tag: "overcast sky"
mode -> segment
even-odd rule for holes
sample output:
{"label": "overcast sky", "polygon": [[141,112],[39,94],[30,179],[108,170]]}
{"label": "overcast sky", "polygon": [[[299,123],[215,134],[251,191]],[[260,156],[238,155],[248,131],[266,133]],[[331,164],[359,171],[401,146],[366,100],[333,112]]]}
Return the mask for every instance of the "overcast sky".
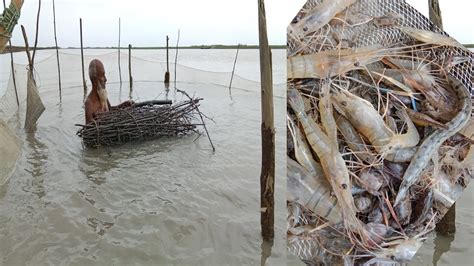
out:
{"label": "overcast sky", "polygon": [[[60,47],[79,46],[79,18],[83,17],[84,46],[116,46],[118,41],[118,17],[122,19],[122,45],[126,47],[130,43],[135,46],[163,46],[165,42],[165,36],[169,35],[172,43],[176,43],[177,29],[181,29],[180,45],[216,44],[258,44],[257,0],[135,0],[131,1],[117,0],[55,0],[58,41]],[[474,43],[473,15],[474,5],[472,0],[440,0],[444,26],[446,31],[462,43]],[[306,0],[265,0],[269,40],[270,44],[286,44],[286,28],[293,17],[302,6]],[[54,46],[52,0],[42,0],[40,25],[39,46]],[[23,24],[26,28],[31,43],[34,39],[35,24],[38,0],[25,0],[19,24]],[[428,0],[406,0],[425,15],[428,11],[427,4]],[[15,30],[13,38],[13,45],[24,45],[19,25]]]}

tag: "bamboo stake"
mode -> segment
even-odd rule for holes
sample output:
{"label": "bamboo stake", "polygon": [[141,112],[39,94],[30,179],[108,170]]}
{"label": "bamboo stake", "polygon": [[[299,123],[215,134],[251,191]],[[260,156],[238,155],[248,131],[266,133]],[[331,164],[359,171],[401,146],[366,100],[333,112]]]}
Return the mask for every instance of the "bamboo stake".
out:
{"label": "bamboo stake", "polygon": [[262,137],[262,163],[260,180],[261,196],[261,224],[262,238],[267,241],[273,240],[274,236],[274,198],[275,164],[275,140],[273,102],[273,89],[272,72],[271,51],[268,43],[265,11],[264,0],[258,0],[258,13],[259,35],[260,66],[261,78],[261,97],[262,119],[261,131]]}
{"label": "bamboo stake", "polygon": [[164,83],[169,85],[169,74],[170,76],[169,71],[169,38],[170,37],[166,36],[166,55],[167,69],[165,73],[164,82]]}
{"label": "bamboo stake", "polygon": [[119,16],[119,26],[118,43],[118,66],[119,72],[120,86],[122,86],[122,82],[121,67],[121,56],[120,51],[121,47],[121,19]]}
{"label": "bamboo stake", "polygon": [[39,27],[39,22],[41,6],[41,0],[39,0],[38,3],[39,4],[37,14],[36,27],[35,40],[33,52],[32,59],[32,65],[34,65],[34,60],[36,53],[38,41]]}
{"label": "bamboo stake", "polygon": [[129,75],[130,91],[130,96],[131,94],[131,93],[133,89],[133,79],[131,69],[131,53],[132,45],[130,44],[128,45],[129,55]]}
{"label": "bamboo stake", "polygon": [[229,94],[231,98],[231,90],[233,78],[235,70],[235,68],[238,56],[240,45],[239,43],[237,49],[237,50],[234,62],[233,67],[232,73],[229,86]]}
{"label": "bamboo stake", "polygon": [[[9,45],[11,61],[11,66],[12,76],[15,93],[16,98],[17,106],[19,106],[19,98],[16,84],[16,80],[14,64],[14,60],[12,48],[11,41],[9,38]],[[5,10],[7,8],[6,6],[6,2],[7,1],[3,0],[3,5]]]}
{"label": "bamboo stake", "polygon": [[23,36],[25,43],[25,50],[27,55],[29,70],[28,72],[30,73],[30,70],[32,73],[33,65],[32,57],[29,50],[29,44],[27,36],[26,31],[23,25],[21,25],[21,28]]}
{"label": "bamboo stake", "polygon": [[176,79],[177,69],[177,62],[178,52],[178,48],[180,36],[180,31],[178,28],[178,34],[176,48],[175,59],[174,78],[174,86],[176,90],[176,85],[177,77]]}
{"label": "bamboo stake", "polygon": [[55,44],[57,61],[58,71],[59,92],[60,99],[60,101],[62,97],[61,86],[61,79],[60,64],[58,48],[57,36],[56,25],[55,5],[55,1],[53,0],[53,18],[54,32]]}
{"label": "bamboo stake", "polygon": [[82,25],[82,18],[80,18],[80,37],[81,53],[82,71],[83,84],[84,92],[84,97],[85,97],[87,93],[87,89],[85,76],[84,61],[83,46],[83,42]]}

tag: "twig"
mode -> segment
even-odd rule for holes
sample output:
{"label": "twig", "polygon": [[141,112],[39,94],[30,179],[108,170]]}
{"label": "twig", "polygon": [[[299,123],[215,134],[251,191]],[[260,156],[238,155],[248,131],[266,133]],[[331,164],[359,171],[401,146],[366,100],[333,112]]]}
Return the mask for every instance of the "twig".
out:
{"label": "twig", "polygon": [[233,67],[232,73],[229,86],[229,96],[232,97],[231,94],[231,90],[233,78],[235,70],[235,68],[238,56],[240,45],[241,44],[238,44],[235,58],[234,62]]}
{"label": "twig", "polygon": [[[213,152],[215,152],[215,148],[213,144],[209,134],[206,126],[202,115],[198,107],[196,105],[196,109],[200,117],[203,124],[203,126],[205,130],[210,143],[213,150]],[[185,91],[177,89],[177,91],[183,94],[189,98],[192,102],[192,99]],[[193,103],[194,105],[194,102]]]}
{"label": "twig", "polygon": [[36,53],[38,40],[39,28],[40,11],[41,9],[41,0],[38,0],[39,4],[37,13],[36,28],[35,40],[32,59],[32,64],[34,64],[35,55]]}
{"label": "twig", "polygon": [[85,77],[84,62],[83,46],[83,42],[82,25],[82,18],[80,18],[80,37],[81,53],[82,71],[83,84],[84,94],[84,98],[86,97],[87,91],[86,81]]}

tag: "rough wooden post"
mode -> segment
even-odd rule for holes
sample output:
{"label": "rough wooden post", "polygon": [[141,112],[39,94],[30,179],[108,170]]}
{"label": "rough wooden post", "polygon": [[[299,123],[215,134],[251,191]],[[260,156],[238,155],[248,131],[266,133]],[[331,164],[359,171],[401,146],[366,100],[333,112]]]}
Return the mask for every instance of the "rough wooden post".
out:
{"label": "rough wooden post", "polygon": [[57,61],[58,73],[58,77],[59,89],[60,101],[62,97],[61,86],[61,79],[60,64],[58,48],[57,36],[56,25],[55,6],[55,1],[53,0],[53,17],[54,33],[55,45]]}
{"label": "rough wooden post", "polygon": [[128,45],[129,55],[129,75],[130,91],[130,96],[131,94],[131,93],[133,89],[133,80],[131,68],[131,53],[132,45],[130,44]]}
{"label": "rough wooden post", "polygon": [[[436,231],[442,234],[447,235],[451,235],[455,233],[456,229],[455,222],[456,213],[455,206],[455,202],[445,215],[436,226]],[[442,19],[441,12],[439,5],[439,0],[428,0],[429,10],[429,17],[432,22],[441,29],[443,29]]]}
{"label": "rough wooden post", "polygon": [[258,0],[258,7],[259,43],[260,61],[261,93],[262,123],[261,127],[262,141],[262,163],[260,180],[261,196],[261,228],[263,240],[271,241],[274,237],[274,191],[275,169],[275,145],[274,126],[272,72],[271,51],[268,44],[265,9],[264,4],[264,0]]}
{"label": "rough wooden post", "polygon": [[439,5],[439,0],[428,0],[429,8],[429,17],[432,22],[441,29],[443,29],[442,19],[441,12]]}
{"label": "rough wooden post", "polygon": [[119,72],[120,88],[122,85],[121,66],[121,56],[120,52],[121,46],[121,19],[119,16],[119,26],[118,43],[118,66]]}
{"label": "rough wooden post", "polygon": [[83,84],[84,94],[84,98],[87,93],[87,89],[85,76],[84,61],[83,46],[83,42],[82,25],[82,18],[80,18],[80,37],[81,53],[82,71]]}
{"label": "rough wooden post", "polygon": [[167,69],[165,73],[164,82],[166,86],[167,83],[169,88],[169,85],[170,80],[169,67],[169,38],[170,37],[166,36],[166,55]]}
{"label": "rough wooden post", "polygon": [[177,74],[177,65],[178,51],[180,35],[180,29],[178,29],[178,34],[176,46],[175,60],[174,65],[175,65],[174,70],[174,86],[176,90]]}

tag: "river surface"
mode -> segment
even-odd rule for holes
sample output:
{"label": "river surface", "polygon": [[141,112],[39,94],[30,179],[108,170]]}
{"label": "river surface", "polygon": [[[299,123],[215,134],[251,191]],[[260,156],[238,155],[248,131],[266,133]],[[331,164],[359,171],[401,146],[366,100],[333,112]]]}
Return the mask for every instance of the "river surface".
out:
{"label": "river surface", "polygon": [[[62,100],[58,97],[57,80],[52,80],[55,62],[51,57],[52,51],[42,51],[37,58],[37,77],[40,94],[47,109],[39,119],[36,133],[25,135],[20,125],[23,120],[21,110],[19,119],[9,119],[9,123],[23,142],[22,153],[15,171],[9,180],[0,190],[0,265],[257,265],[261,262],[260,211],[259,181],[261,156],[260,147],[260,92],[257,88],[233,89],[231,99],[227,87],[218,85],[213,80],[204,80],[200,83],[188,82],[185,73],[178,72],[180,79],[176,87],[203,98],[200,110],[215,121],[207,121],[209,132],[216,149],[214,154],[206,137],[194,135],[177,138],[166,138],[109,148],[89,149],[82,146],[81,139],[75,135],[78,128],[74,123],[83,123],[84,117],[82,84],[67,79],[76,68],[77,62],[62,61],[63,81]],[[286,158],[285,98],[275,97],[275,114],[277,157],[275,239],[271,254],[267,261],[269,265],[286,264],[286,242],[285,238],[286,210],[285,198]],[[212,54],[212,61],[216,61],[216,72],[231,71],[235,51],[183,50],[180,63],[199,69],[203,52]],[[137,72],[132,97],[136,100],[162,99],[167,97],[177,101],[185,99],[171,87],[168,96],[162,82],[142,81]],[[241,50],[242,59],[237,63],[246,67],[236,73],[252,80],[258,70],[258,52]],[[128,82],[121,87],[111,72],[107,86],[112,104],[128,98]],[[163,51],[149,51],[139,55],[150,61]],[[150,71],[136,61],[134,67],[138,73]],[[8,65],[9,57],[2,56],[2,73],[6,72],[3,66]],[[106,71],[110,63],[105,54]],[[203,70],[212,71],[207,62]],[[229,55],[220,62],[220,54]],[[62,58],[68,58],[67,52],[62,51]],[[25,66],[16,65],[19,73]],[[100,51],[92,51],[100,59]],[[196,70],[195,75],[206,75]],[[19,54],[16,62],[23,60]]]}
{"label": "river surface", "polygon": [[[50,51],[39,51],[37,55],[37,79],[46,110],[38,122],[36,134],[24,134],[15,118],[9,122],[23,142],[22,154],[14,174],[0,190],[0,265],[47,265],[51,264],[92,265],[168,264],[183,265],[254,265],[260,263],[262,252],[259,219],[260,129],[260,108],[258,50],[241,50],[237,61],[231,99],[226,85],[229,81],[236,50],[179,50],[178,63],[187,68],[177,72],[178,88],[204,98],[201,109],[216,122],[207,122],[216,150],[214,154],[205,137],[168,138],[116,147],[93,150],[84,148],[75,133],[77,129],[74,124],[83,122],[82,89],[79,50],[62,50],[63,94],[59,102],[54,53]],[[454,237],[430,236],[409,265],[471,265],[474,237],[474,188],[471,184],[457,202],[457,232]],[[285,113],[284,84],[286,76],[285,50],[273,50],[273,63],[275,90],[276,137],[277,143],[276,218],[276,239],[267,265],[284,265],[286,260],[285,148]],[[182,99],[171,87],[168,97],[161,81],[163,72],[149,68],[166,59],[164,50],[134,50],[135,88],[131,96],[136,100],[169,98],[175,100]],[[113,104],[128,98],[127,55],[122,53],[122,74],[124,82],[120,88],[116,67],[116,52],[109,50],[86,50],[86,65],[91,58],[98,57],[104,61],[109,79],[109,96]],[[4,94],[9,81],[9,56],[0,54],[0,95]],[[22,64],[27,63],[23,53],[16,53],[15,62]],[[288,265],[303,265],[297,258],[290,257]],[[17,75],[24,73],[25,65],[17,65]],[[151,78],[145,75],[153,71],[159,76]],[[174,61],[173,51],[169,57]]]}

